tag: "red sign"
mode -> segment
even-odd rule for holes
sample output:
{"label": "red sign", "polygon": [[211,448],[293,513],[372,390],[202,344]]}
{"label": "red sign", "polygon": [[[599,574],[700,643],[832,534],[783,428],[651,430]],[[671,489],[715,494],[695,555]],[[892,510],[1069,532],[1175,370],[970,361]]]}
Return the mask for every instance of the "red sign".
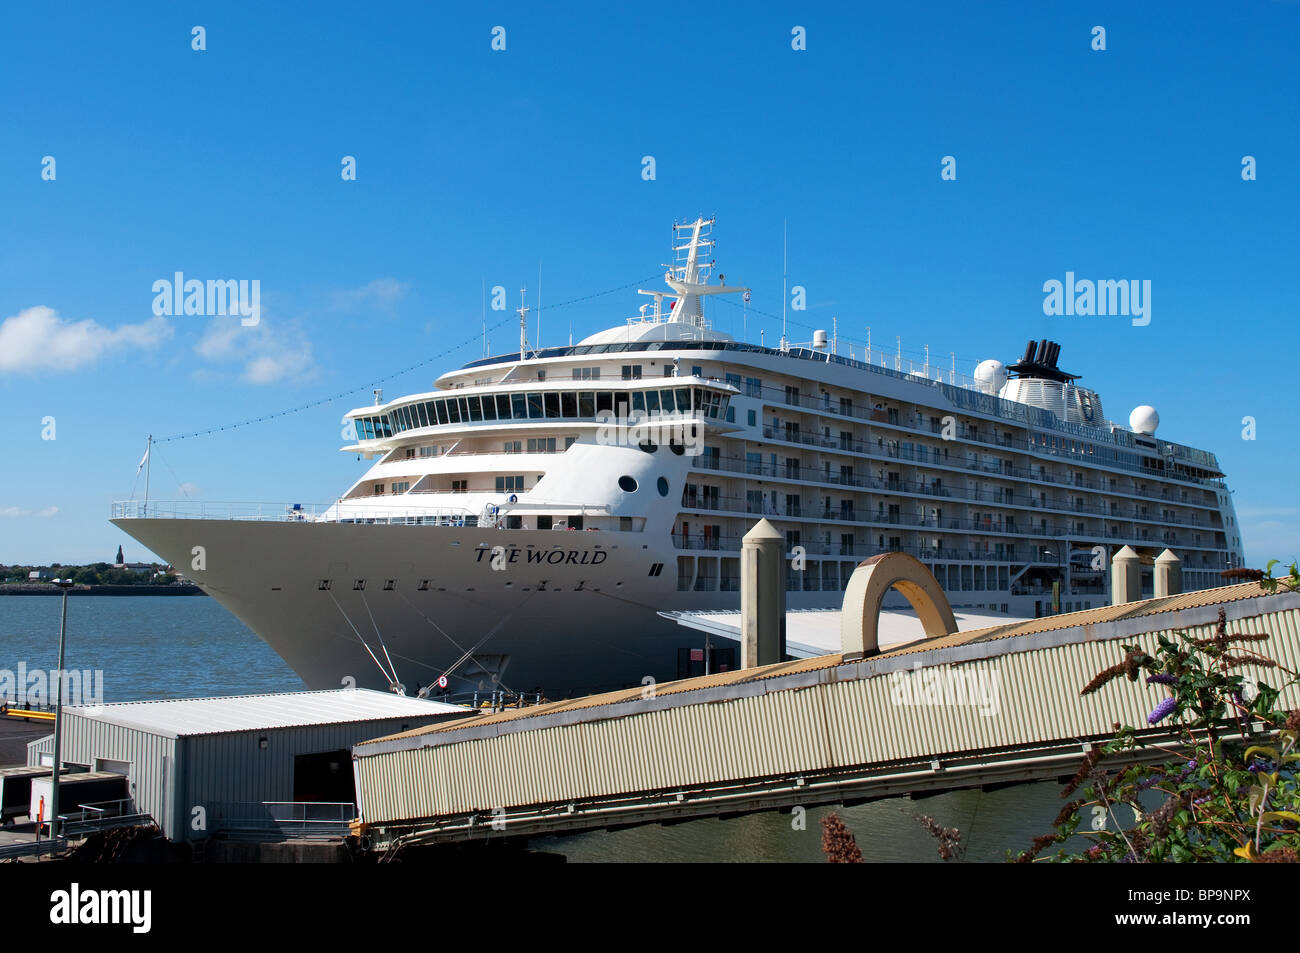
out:
{"label": "red sign", "polygon": [[690,661],[704,661],[704,653],[703,649],[690,649]]}
{"label": "red sign", "polygon": [[449,683],[447,677],[444,675],[438,677],[437,683],[439,688],[446,689]]}

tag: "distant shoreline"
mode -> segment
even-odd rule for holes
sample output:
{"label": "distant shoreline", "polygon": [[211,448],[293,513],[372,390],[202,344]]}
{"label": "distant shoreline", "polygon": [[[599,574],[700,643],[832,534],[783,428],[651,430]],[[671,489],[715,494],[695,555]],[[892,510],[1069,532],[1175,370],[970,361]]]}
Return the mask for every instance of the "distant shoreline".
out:
{"label": "distant shoreline", "polygon": [[[70,596],[193,596],[205,595],[197,585],[176,583],[168,585],[91,585],[75,586],[67,590]],[[37,584],[20,583],[16,584],[0,584],[0,596],[56,596],[62,593],[61,589],[51,584]]]}

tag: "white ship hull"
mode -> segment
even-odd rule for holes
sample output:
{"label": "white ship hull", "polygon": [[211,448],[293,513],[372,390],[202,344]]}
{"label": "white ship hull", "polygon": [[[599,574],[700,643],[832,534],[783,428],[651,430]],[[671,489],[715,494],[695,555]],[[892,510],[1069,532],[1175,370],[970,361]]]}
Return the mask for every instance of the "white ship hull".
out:
{"label": "white ship hull", "polygon": [[[647,575],[655,562],[673,566],[673,551],[621,540],[611,544],[591,533],[516,530],[508,533],[473,528],[193,519],[118,519],[114,523],[178,567],[191,566],[193,547],[202,546],[206,569],[194,574],[202,588],[263,638],[313,690],[336,687],[349,678],[364,687],[389,688],[370,651],[383,660],[385,648],[408,691],[434,680],[491,631],[489,638],[450,677],[449,692],[493,689],[490,671],[501,670],[501,683],[518,692],[544,688],[552,698],[677,677],[677,648],[701,646],[701,637],[655,614],[662,608],[738,607],[738,593],[677,593],[671,568],[658,577]],[[838,604],[839,593],[800,593],[791,603]],[[492,569],[492,546],[506,544],[503,570]]]}
{"label": "white ship hull", "polygon": [[[621,539],[611,543],[593,533],[523,530],[504,532],[473,528],[199,519],[116,519],[113,523],[180,568],[192,564],[194,547],[202,547],[205,566],[198,585],[264,639],[313,690],[349,683],[386,690],[389,681],[370,653],[391,663],[408,692],[427,686],[487,635],[472,657],[453,669],[447,691],[459,693],[505,687],[522,693],[541,689],[554,698],[679,678],[679,652],[703,647],[703,635],[658,616],[660,610],[738,609],[739,592],[680,592],[672,568],[676,549]],[[840,608],[842,592],[788,592],[789,608]],[[492,569],[493,546],[505,545],[502,571]],[[1014,596],[1012,611],[1033,614],[1033,603]],[[667,567],[658,575],[649,575],[658,562]],[[1007,594],[988,593],[991,602]]]}

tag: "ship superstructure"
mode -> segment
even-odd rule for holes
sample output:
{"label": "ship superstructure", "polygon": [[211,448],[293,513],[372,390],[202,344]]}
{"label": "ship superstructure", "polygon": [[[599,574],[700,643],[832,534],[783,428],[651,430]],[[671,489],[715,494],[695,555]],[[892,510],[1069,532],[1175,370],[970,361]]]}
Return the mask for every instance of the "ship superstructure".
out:
{"label": "ship superstructure", "polygon": [[[441,675],[457,688],[505,685],[568,694],[699,673],[704,663],[690,633],[658,617],[660,609],[738,608],[740,537],[761,516],[785,533],[793,567],[787,581],[790,608],[839,607],[849,575],[860,560],[885,550],[909,552],[930,567],[955,604],[1031,616],[1106,603],[1109,554],[1129,544],[1148,561],[1167,547],[1182,559],[1184,588],[1208,588],[1243,557],[1233,504],[1214,454],[1156,438],[1156,411],[1138,407],[1126,428],[1105,420],[1100,397],[1058,366],[1059,344],[1031,341],[1017,362],[984,361],[971,379],[874,350],[845,358],[822,331],[808,344],[768,348],[734,340],[710,327],[703,304],[710,296],[746,291],[711,279],[711,221],[675,225],[675,259],[636,316],[571,346],[530,349],[521,323],[520,351],[473,362],[441,376],[431,390],[352,410],[357,440],[342,449],[373,461],[366,473],[332,505],[273,511],[270,519],[241,519],[218,508],[200,515],[170,504],[119,505],[114,522],[176,565],[189,565],[191,547],[206,538],[207,568],[190,576],[268,641],[314,689],[340,683],[424,685]],[[725,644],[709,661],[713,669],[737,662]]]}

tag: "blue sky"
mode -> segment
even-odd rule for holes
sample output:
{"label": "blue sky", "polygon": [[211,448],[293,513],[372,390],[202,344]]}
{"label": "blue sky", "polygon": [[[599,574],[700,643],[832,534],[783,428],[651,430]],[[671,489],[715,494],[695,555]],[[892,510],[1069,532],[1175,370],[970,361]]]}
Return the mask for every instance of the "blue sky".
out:
{"label": "blue sky", "polygon": [[[1275,1],[1239,5],[1121,4],[661,5],[624,10],[617,5],[314,5],[291,10],[176,4],[5,6],[0,21],[0,394],[5,461],[0,470],[0,562],[72,562],[148,555],[107,522],[110,502],[143,492],[135,471],[148,433],[165,436],[261,416],[355,388],[356,395],[270,422],[161,445],[154,460],[152,496],[275,502],[328,502],[366,466],[337,451],[343,411],[368,402],[370,384],[476,335],[484,284],[535,290],[541,262],[544,307],[658,273],[672,219],[717,214],[718,263],[730,282],[752,286],[754,309],[781,313],[781,223],[788,222],[790,283],[806,286],[809,305],[790,337],[838,318],[841,338],[893,341],[968,371],[983,357],[1014,359],[1031,336],[1063,342],[1062,364],[1100,392],[1112,420],[1147,402],[1161,411],[1160,436],[1215,451],[1230,477],[1251,563],[1299,555],[1300,507],[1287,487],[1300,462],[1290,413],[1297,351],[1297,87],[1294,51],[1300,5]],[[153,315],[152,283],[180,271],[189,277],[260,280],[262,322],[252,329],[218,317]],[[1124,317],[1044,316],[1042,284],[1065,276],[1152,281],[1151,325],[1136,328]],[[559,344],[620,322],[643,301],[630,290],[542,314],[542,344]],[[481,355],[479,340],[384,384],[387,395],[427,389],[439,372]],[[779,338],[779,323],[750,315],[749,337]],[[517,334],[508,325],[491,336],[492,352],[508,351]],[[717,326],[740,333],[737,310],[717,307]],[[956,157],[956,181],[939,178],[944,155]],[[1258,180],[1242,181],[1244,155],[1256,157]],[[1091,50],[1093,26],[1106,27],[1106,51]],[[206,51],[190,49],[193,26],[206,28]],[[806,27],[807,50],[791,50],[793,27]],[[656,180],[642,180],[642,156],[656,157]],[[1257,440],[1242,440],[1242,417],[1256,418]],[[356,181],[339,176],[345,155],[356,157]],[[506,50],[490,49],[496,25],[506,27]],[[55,157],[55,180],[42,179],[43,157]],[[42,440],[43,418],[55,417],[55,440]]]}

